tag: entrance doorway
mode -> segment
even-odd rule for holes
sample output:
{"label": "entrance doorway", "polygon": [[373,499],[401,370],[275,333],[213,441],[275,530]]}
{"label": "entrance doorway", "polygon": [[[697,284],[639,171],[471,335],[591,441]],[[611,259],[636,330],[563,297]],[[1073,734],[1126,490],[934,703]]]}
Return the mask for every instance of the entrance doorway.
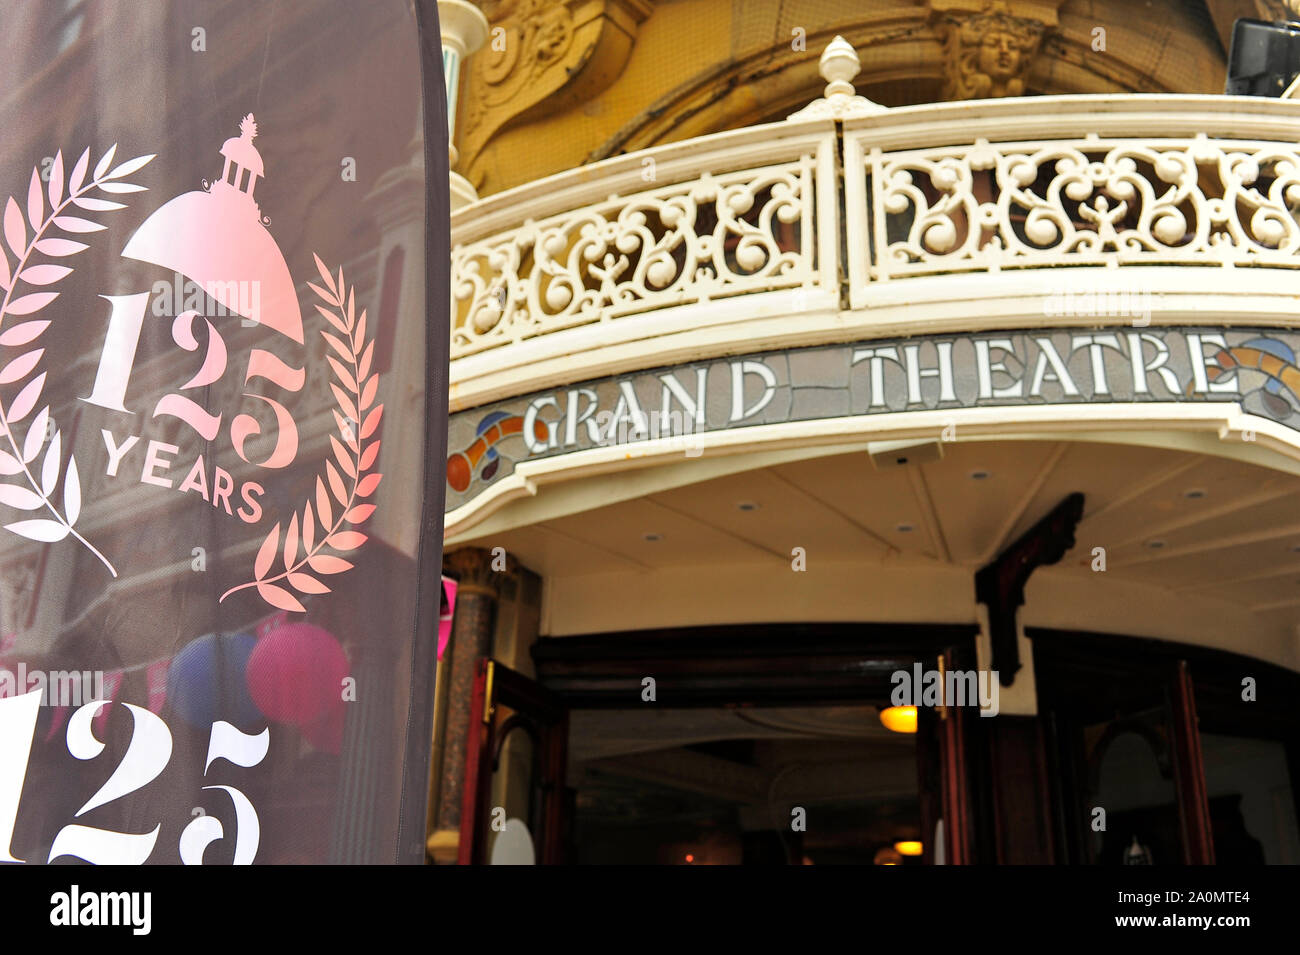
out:
{"label": "entrance doorway", "polygon": [[901,856],[893,847],[922,843],[915,736],[885,729],[876,706],[653,708],[649,705],[635,710],[575,710],[570,717],[569,785],[575,790],[574,863],[583,864],[871,864],[879,858],[902,863],[917,862],[917,855]]}
{"label": "entrance doorway", "polygon": [[1160,641],[1031,628],[1040,708],[1047,727],[1053,764],[1055,826],[1065,863],[1103,865],[1142,864],[1300,864],[1300,721],[1293,702],[1300,691],[1300,679],[1294,672],[1231,652]]}
{"label": "entrance doorway", "polygon": [[794,626],[708,628],[539,640],[532,651],[538,679],[532,681],[491,661],[484,661],[473,707],[482,717],[471,730],[460,856],[465,863],[540,862],[591,864],[913,864],[970,860],[972,810],[981,801],[972,794],[970,720],[954,707],[939,714],[925,707],[906,733],[887,728],[882,721],[898,672],[949,667],[973,657],[974,628],[912,625]]}

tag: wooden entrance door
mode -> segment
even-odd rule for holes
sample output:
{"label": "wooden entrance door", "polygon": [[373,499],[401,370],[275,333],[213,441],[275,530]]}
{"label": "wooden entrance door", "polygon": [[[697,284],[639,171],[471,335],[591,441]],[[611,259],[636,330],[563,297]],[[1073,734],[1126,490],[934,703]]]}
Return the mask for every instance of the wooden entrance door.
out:
{"label": "wooden entrance door", "polygon": [[472,720],[467,741],[465,786],[458,863],[482,864],[508,859],[517,863],[525,853],[529,841],[537,864],[558,864],[565,861],[567,842],[565,772],[569,712],[559,697],[527,678],[493,660],[481,660],[471,703]]}

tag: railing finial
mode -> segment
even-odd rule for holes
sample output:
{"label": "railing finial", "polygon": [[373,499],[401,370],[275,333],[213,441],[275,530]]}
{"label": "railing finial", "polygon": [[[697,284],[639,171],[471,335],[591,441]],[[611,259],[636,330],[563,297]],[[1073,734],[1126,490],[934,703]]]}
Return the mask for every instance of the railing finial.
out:
{"label": "railing finial", "polygon": [[887,108],[856,93],[852,81],[860,71],[861,63],[854,47],[838,34],[825,48],[819,60],[819,74],[827,80],[824,95],[788,118],[799,119],[829,116],[837,119],[882,112]]}
{"label": "railing finial", "polygon": [[819,71],[821,76],[828,81],[824,94],[827,99],[839,95],[853,96],[856,91],[851,81],[860,72],[861,64],[855,49],[841,36],[837,35],[826,47],[819,60]]}

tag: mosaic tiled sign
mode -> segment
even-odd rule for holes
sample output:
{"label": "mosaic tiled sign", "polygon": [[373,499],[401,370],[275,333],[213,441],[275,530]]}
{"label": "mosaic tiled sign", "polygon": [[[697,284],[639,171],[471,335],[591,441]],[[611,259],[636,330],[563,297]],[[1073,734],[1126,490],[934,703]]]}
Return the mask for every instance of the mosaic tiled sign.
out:
{"label": "mosaic tiled sign", "polygon": [[521,462],[605,447],[668,439],[680,442],[688,454],[697,452],[701,434],[728,429],[864,415],[973,407],[1148,402],[1239,402],[1246,411],[1300,429],[1300,334],[1273,330],[1131,327],[1122,329],[1010,331],[872,341],[745,355],[637,372],[564,386],[460,412],[451,417],[446,498],[449,511],[468,502]]}

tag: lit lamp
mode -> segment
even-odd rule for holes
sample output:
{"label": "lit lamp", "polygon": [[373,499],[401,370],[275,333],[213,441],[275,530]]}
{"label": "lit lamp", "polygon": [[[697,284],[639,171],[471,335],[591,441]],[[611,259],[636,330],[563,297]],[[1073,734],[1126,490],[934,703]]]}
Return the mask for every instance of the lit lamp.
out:
{"label": "lit lamp", "polygon": [[892,706],[880,711],[881,722],[888,730],[899,733],[915,733],[917,729],[917,708],[913,706]]}
{"label": "lit lamp", "polygon": [[894,848],[901,856],[910,857],[917,857],[922,855],[923,851],[923,846],[921,842],[916,840],[902,840],[894,843]]}

